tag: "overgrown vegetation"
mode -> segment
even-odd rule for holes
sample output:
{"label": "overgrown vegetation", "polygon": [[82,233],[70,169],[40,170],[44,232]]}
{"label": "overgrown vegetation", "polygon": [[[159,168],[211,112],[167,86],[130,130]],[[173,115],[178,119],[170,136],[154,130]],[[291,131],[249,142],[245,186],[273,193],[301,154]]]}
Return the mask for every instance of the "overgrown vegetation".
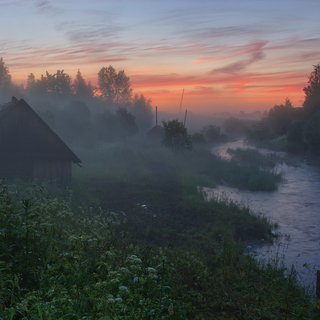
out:
{"label": "overgrown vegetation", "polygon": [[[154,207],[136,203],[137,210],[119,214],[106,210],[105,206],[116,207],[117,203],[112,204],[103,201],[108,193],[108,188],[76,181],[73,192],[56,190],[35,185],[25,186],[2,184],[0,196],[1,296],[0,315],[2,319],[218,319],[234,318],[257,319],[261,318],[316,319],[320,314],[317,302],[313,303],[298,284],[294,270],[289,274],[271,264],[260,265],[251,257],[243,254],[243,245],[234,239],[272,237],[271,226],[265,218],[253,215],[248,208],[240,208],[237,204],[214,201],[207,203],[183,181],[177,177],[177,191],[167,204],[171,211],[166,213],[166,204],[156,201]],[[162,202],[173,190],[162,189]],[[129,192],[122,200],[135,200]],[[121,188],[114,185],[114,191],[121,194]],[[121,208],[130,209],[128,203]]]}
{"label": "overgrown vegetation", "polygon": [[[206,203],[197,186],[213,186],[222,175],[229,173],[230,177],[259,174],[261,185],[266,186],[264,173],[246,171],[241,163],[224,161],[214,156],[203,147],[196,145],[194,150],[176,153],[156,142],[130,140],[115,144],[106,144],[85,153],[75,150],[86,165],[76,170],[74,176],[73,191],[40,187],[36,185],[0,185],[0,227],[1,265],[0,318],[5,319],[215,319],[303,318],[316,319],[319,314],[318,303],[313,301],[298,284],[294,270],[290,273],[271,264],[261,265],[245,254],[244,244],[247,240],[264,238],[272,241],[274,227],[265,217],[251,213],[250,208],[233,203],[215,200]],[[243,176],[244,181],[249,181],[249,176]]]}
{"label": "overgrown vegetation", "polygon": [[[99,73],[100,88],[94,88],[83,79],[79,70],[74,82],[61,70],[37,80],[30,73],[27,89],[20,88],[23,93],[32,93],[41,115],[69,143],[85,165],[75,170],[72,191],[19,183],[7,185],[4,181],[0,186],[0,318],[13,320],[26,319],[206,319],[318,319],[320,315],[320,302],[312,299],[299,284],[294,270],[280,269],[270,262],[262,265],[245,253],[245,241],[263,238],[272,242],[275,227],[262,215],[253,213],[244,205],[213,199],[207,203],[200,191],[202,186],[213,187],[222,180],[235,187],[257,191],[275,190],[283,175],[274,170],[276,159],[270,159],[250,151],[232,151],[234,158],[227,162],[208,151],[204,142],[214,143],[224,140],[219,127],[209,126],[193,137],[193,149],[189,134],[183,129],[183,144],[175,145],[133,138],[138,126],[140,130],[150,126],[151,102],[142,95],[132,98],[129,79],[122,70],[117,73],[110,65]],[[7,82],[2,85],[13,90],[10,76],[1,58],[0,66]]]}

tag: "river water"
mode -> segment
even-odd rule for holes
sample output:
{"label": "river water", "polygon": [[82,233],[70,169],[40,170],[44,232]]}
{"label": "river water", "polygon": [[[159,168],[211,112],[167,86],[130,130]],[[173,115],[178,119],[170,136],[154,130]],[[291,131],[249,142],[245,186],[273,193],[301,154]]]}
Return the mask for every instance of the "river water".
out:
{"label": "river water", "polygon": [[[275,232],[281,233],[282,236],[272,244],[267,243],[263,240],[248,244],[248,253],[254,256],[258,259],[273,263],[281,267],[286,267],[290,269],[292,264],[298,273],[297,276],[302,285],[307,287],[310,293],[313,293],[316,279],[316,270],[320,270],[320,167],[312,166],[303,163],[298,167],[283,165],[277,165],[277,170],[284,172],[284,181],[280,183],[277,191],[271,192],[256,192],[244,191],[224,186],[220,186],[215,189],[206,188],[207,196],[212,197],[230,199],[250,208],[258,214],[262,214],[272,221],[280,226]],[[243,141],[237,141],[219,146],[213,149],[213,153],[218,154],[222,157],[228,158],[227,148],[237,149],[238,147],[245,148]],[[262,152],[269,152],[265,150],[259,150]]]}

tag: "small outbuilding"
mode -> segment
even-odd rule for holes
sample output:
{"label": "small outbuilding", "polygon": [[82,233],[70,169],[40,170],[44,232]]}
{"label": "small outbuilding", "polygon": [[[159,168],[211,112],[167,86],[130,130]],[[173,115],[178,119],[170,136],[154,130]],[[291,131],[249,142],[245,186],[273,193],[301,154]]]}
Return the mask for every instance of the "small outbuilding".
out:
{"label": "small outbuilding", "polygon": [[164,130],[162,126],[157,125],[155,126],[147,132],[147,137],[154,140],[159,140],[163,138],[164,136]]}
{"label": "small outbuilding", "polygon": [[67,185],[71,183],[72,175],[72,163],[80,165],[81,161],[61,139],[23,99],[18,100],[12,96],[12,101],[4,104],[0,104],[0,178],[11,179],[18,178],[24,180],[33,180],[53,182],[63,185]]}
{"label": "small outbuilding", "polygon": [[160,140],[164,137],[165,131],[164,133],[164,128],[162,126],[158,125],[157,106],[156,107],[156,125],[151,129],[147,132],[147,136],[149,139],[156,140]]}

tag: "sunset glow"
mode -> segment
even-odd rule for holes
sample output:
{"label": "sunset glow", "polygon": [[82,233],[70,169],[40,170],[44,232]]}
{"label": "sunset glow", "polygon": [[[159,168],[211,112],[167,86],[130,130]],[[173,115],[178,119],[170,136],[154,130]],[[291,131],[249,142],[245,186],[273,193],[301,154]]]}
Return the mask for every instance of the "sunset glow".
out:
{"label": "sunset glow", "polygon": [[98,70],[111,65],[117,70],[124,70],[129,77],[135,93],[142,93],[162,110],[176,112],[179,108],[182,90],[185,90],[183,107],[193,112],[210,114],[223,111],[238,112],[242,110],[248,112],[259,110],[263,111],[283,102],[286,97],[290,98],[296,107],[301,106],[304,96],[303,90],[314,64],[320,63],[320,22],[318,18],[320,3],[312,0],[256,1],[252,0],[238,1],[233,0],[221,1],[130,1],[124,0],[116,1],[44,1],[0,0],[1,16],[0,56],[5,62],[15,83],[25,84],[29,73],[34,73],[37,80],[47,71],[51,73],[64,69],[73,79],[79,69],[86,80],[96,86]]}

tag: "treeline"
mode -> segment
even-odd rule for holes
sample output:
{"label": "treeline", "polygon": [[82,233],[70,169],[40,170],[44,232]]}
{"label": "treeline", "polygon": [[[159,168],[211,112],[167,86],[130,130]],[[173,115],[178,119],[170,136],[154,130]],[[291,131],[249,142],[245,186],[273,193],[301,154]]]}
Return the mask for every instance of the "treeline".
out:
{"label": "treeline", "polygon": [[143,94],[133,94],[129,77],[121,70],[117,72],[113,66],[102,67],[98,73],[98,86],[93,86],[89,81],[85,81],[79,69],[74,79],[63,70],[58,70],[54,75],[47,72],[37,80],[32,72],[27,77],[26,87],[15,85],[12,81],[11,75],[2,58],[0,58],[0,104],[10,101],[12,96],[25,99],[54,130],[68,143],[89,143],[102,140],[108,142],[119,140],[138,133],[144,134],[152,127],[153,115],[151,100],[146,98]]}
{"label": "treeline", "polygon": [[284,104],[276,105],[256,124],[251,127],[247,133],[249,142],[253,142],[258,145],[274,149],[283,150],[295,154],[308,154],[314,156],[320,156],[320,64],[316,64],[308,79],[308,85],[304,88],[305,98],[302,107],[294,108],[289,98],[286,98]]}

